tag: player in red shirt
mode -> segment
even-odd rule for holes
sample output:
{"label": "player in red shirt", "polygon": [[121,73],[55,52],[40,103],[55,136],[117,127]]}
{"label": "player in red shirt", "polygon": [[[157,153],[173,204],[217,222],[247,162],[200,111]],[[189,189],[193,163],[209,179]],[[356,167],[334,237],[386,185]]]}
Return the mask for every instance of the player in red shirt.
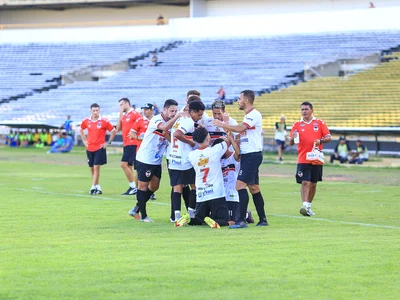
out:
{"label": "player in red shirt", "polygon": [[[92,176],[92,186],[90,192],[91,195],[98,194],[103,194],[99,183],[100,170],[100,166],[107,163],[106,148],[113,140],[116,134],[116,131],[113,125],[106,119],[100,116],[100,107],[97,103],[93,103],[90,108],[91,112],[91,116],[82,121],[80,129],[82,140],[86,148],[87,157]],[[108,142],[106,142],[106,131],[112,132]],[[83,130],[87,129],[87,139]]]}
{"label": "player in red shirt", "polygon": [[310,216],[315,215],[311,209],[311,204],[316,192],[317,181],[322,181],[322,165],[313,165],[306,160],[306,153],[312,151],[314,144],[322,150],[322,144],[327,143],[331,141],[331,136],[328,127],[322,120],[318,119],[313,116],[313,105],[309,102],[303,102],[300,107],[302,116],[302,119],[294,124],[291,129],[289,141],[290,145],[298,144],[298,160],[296,178],[297,183],[301,184],[301,193],[303,206],[300,210],[300,213],[305,216]]}
{"label": "player in red shirt", "polygon": [[[143,139],[145,133],[148,127],[148,125],[151,119],[154,115],[154,105],[150,103],[146,103],[141,109],[143,110],[143,116],[142,116],[136,120],[136,121],[133,125],[132,129],[130,133],[130,138],[132,139],[136,139],[138,143],[137,149],[136,151],[137,153],[139,149]],[[156,200],[155,194],[150,195],[150,200]],[[137,181],[137,175],[136,178],[136,184],[138,184]]]}
{"label": "player in red shirt", "polygon": [[134,110],[131,106],[130,100],[127,98],[123,98],[119,100],[120,112],[120,118],[117,125],[117,131],[122,131],[124,149],[123,147],[123,154],[120,165],[124,172],[128,180],[129,184],[128,190],[121,195],[135,195],[137,192],[135,176],[134,170],[136,159],[137,146],[139,144],[137,139],[132,139],[130,136],[133,126],[137,120],[141,117],[140,113]]}

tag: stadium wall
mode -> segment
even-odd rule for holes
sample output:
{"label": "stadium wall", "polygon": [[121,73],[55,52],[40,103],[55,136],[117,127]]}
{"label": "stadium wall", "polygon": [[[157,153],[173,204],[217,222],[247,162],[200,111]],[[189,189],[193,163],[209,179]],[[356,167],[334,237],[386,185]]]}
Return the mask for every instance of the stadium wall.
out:
{"label": "stadium wall", "polygon": [[36,9],[26,10],[4,10],[0,11],[0,24],[47,24],[56,23],[79,22],[103,22],[112,21],[135,20],[153,20],[156,24],[156,19],[160,13],[167,19],[174,18],[182,18],[189,17],[189,8],[180,6],[148,5],[129,7],[124,9],[114,8],[80,8],[68,9],[60,11],[54,10]]}
{"label": "stadium wall", "polygon": [[253,37],[277,35],[300,34],[307,34],[354,31],[399,30],[400,26],[398,19],[400,12],[400,7],[390,8],[355,10],[324,12],[318,12],[287,14],[265,15],[234,17],[179,18],[169,20],[169,25],[159,26],[132,26],[89,28],[39,29],[23,29],[0,30],[0,39],[3,43],[54,42],[122,41],[127,40],[172,39],[170,40],[217,38]]}

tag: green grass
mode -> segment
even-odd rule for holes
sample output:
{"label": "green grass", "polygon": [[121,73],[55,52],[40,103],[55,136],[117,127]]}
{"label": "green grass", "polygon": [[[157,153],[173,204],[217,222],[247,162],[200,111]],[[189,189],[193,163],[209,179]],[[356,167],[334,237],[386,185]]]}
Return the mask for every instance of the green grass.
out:
{"label": "green grass", "polygon": [[325,182],[319,184],[313,209],[318,215],[314,218],[300,218],[299,186],[294,182],[295,164],[263,164],[261,183],[270,224],[268,228],[256,228],[253,224],[242,230],[213,230],[207,227],[193,227],[175,228],[169,221],[169,195],[168,176],[165,172],[156,201],[149,201],[148,214],[157,222],[149,224],[137,222],[126,214],[134,204],[133,199],[118,195],[127,189],[127,184],[119,165],[120,155],[109,155],[109,164],[101,168],[102,196],[88,196],[91,183],[84,152],[81,148],[64,155],[46,155],[44,150],[0,148],[0,254],[0,299],[281,299],[398,299],[400,292],[399,250],[400,246],[399,169],[325,166],[324,173]]}

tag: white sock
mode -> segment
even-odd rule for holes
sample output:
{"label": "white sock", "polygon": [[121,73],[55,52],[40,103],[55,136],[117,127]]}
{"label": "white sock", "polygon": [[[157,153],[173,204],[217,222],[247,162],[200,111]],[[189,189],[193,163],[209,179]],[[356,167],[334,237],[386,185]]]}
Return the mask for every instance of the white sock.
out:
{"label": "white sock", "polygon": [[99,184],[98,184],[94,187],[98,190],[101,190],[101,188]]}
{"label": "white sock", "polygon": [[94,185],[92,185],[91,189],[96,189],[96,186]]}
{"label": "white sock", "polygon": [[190,218],[194,218],[195,216],[195,210],[191,208],[188,208],[188,211]]}
{"label": "white sock", "polygon": [[132,188],[136,188],[135,182],[129,182],[129,186]]}
{"label": "white sock", "polygon": [[175,212],[175,221],[177,221],[181,218],[181,214],[180,210],[175,210],[174,214]]}
{"label": "white sock", "polygon": [[303,206],[308,208],[311,207],[311,203],[309,202],[303,202]]}

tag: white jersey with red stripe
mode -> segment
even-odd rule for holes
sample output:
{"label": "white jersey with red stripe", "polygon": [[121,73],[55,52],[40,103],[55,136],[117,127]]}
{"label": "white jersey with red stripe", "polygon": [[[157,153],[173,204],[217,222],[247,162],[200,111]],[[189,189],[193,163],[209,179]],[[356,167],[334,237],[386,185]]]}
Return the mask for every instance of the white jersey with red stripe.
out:
{"label": "white jersey with red stripe", "polygon": [[192,140],[192,134],[195,129],[195,123],[191,117],[182,117],[178,118],[171,129],[171,142],[169,152],[169,169],[178,170],[187,170],[192,168],[188,158],[189,153],[193,150],[189,144],[182,142],[173,137],[175,132],[180,131],[184,134],[186,138]]}
{"label": "white jersey with red stripe", "polygon": [[226,196],[226,201],[239,202],[239,197],[238,193],[236,189],[236,183],[240,167],[240,161],[236,161],[234,153],[233,151],[230,156],[226,158],[221,159],[221,165],[224,183],[224,187]]}
{"label": "white jersey with red stripe", "polygon": [[225,197],[225,191],[223,183],[223,178],[220,160],[222,156],[227,150],[227,144],[223,142],[213,147],[199,148],[189,153],[189,160],[195,171],[196,175],[195,183],[196,187],[197,197],[196,202],[202,202]]}
{"label": "white jersey with red stripe", "polygon": [[[211,141],[210,142],[211,146],[214,141],[222,136],[226,136],[226,133],[224,129],[220,127],[213,125],[212,122],[215,119],[212,117],[207,119],[204,125],[207,130],[210,134]],[[229,118],[229,125],[238,125],[237,121],[230,117]]]}
{"label": "white jersey with red stripe", "polygon": [[162,158],[164,153],[167,146],[168,141],[162,134],[162,130],[158,129],[160,124],[164,123],[168,120],[164,118],[163,114],[158,114],[151,119],[149,123],[146,131],[143,138],[140,149],[138,150],[137,157],[137,161],[147,164],[156,165],[160,165],[162,162]]}
{"label": "white jersey with red stripe", "polygon": [[248,111],[244,117],[242,124],[243,124],[248,128],[240,134],[240,154],[244,154],[262,151],[263,146],[262,127],[262,116],[260,112],[253,108],[249,111]]}

